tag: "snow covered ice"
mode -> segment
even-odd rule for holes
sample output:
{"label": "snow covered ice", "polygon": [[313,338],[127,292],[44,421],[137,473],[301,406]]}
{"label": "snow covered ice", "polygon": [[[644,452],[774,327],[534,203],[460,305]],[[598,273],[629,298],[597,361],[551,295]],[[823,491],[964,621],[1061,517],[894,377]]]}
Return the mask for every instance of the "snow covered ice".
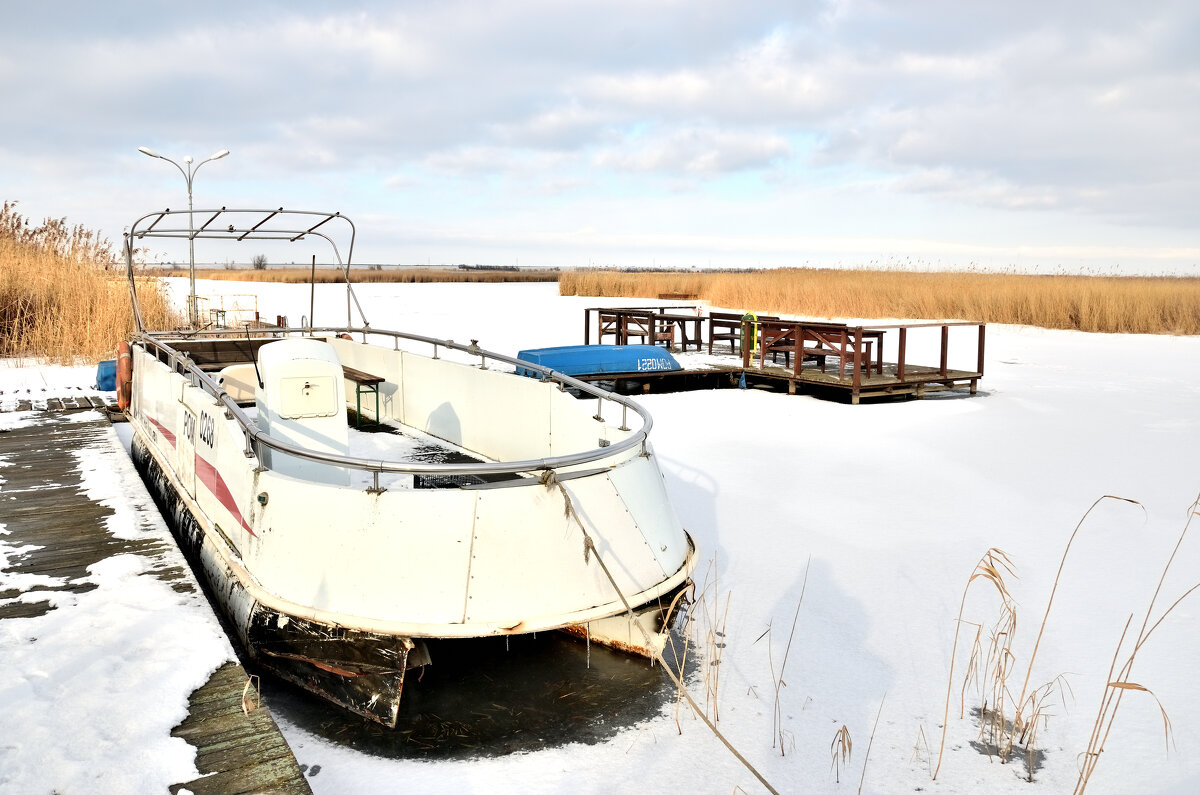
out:
{"label": "snow covered ice", "polygon": [[[924,399],[859,405],[737,389],[644,396],[655,422],[652,438],[674,505],[701,550],[697,581],[709,577],[709,597],[729,601],[720,674],[720,729],[779,791],[851,791],[863,777],[862,791],[1029,792],[1021,764],[1002,765],[971,747],[979,732],[968,687],[966,718],[958,719],[966,649],[959,648],[944,761],[936,783],[929,779],[937,758],[956,615],[966,582],[984,551],[998,546],[1014,561],[1019,579],[1008,580],[1019,610],[1012,686],[1019,689],[1067,538],[1086,510],[1103,494],[1140,502],[1103,501],[1089,517],[1068,557],[1030,680],[1035,686],[1064,674],[1071,691],[1052,704],[1038,741],[1045,758],[1032,786],[1049,793],[1072,789],[1122,628],[1131,613],[1140,621],[1200,489],[1199,338],[1087,334],[993,325],[988,328],[986,371],[977,397],[948,393]],[[299,761],[320,773],[307,779],[317,793],[468,792],[759,791],[755,780],[698,721],[685,716],[680,735],[668,706],[659,718],[616,732],[609,740],[514,755],[434,763],[372,758],[280,721]],[[1196,601],[1184,601],[1141,651],[1130,679],[1152,689],[1173,723],[1169,753],[1158,706],[1146,693],[1127,693],[1089,789],[1094,792],[1191,792],[1200,790],[1200,691],[1193,673],[1200,651]],[[501,352],[582,342],[583,307],[645,302],[558,296],[555,284],[384,284],[358,287],[371,325],[467,341]],[[59,782],[82,782],[82,767],[150,764],[104,738],[123,732],[130,716],[112,713],[98,687],[70,709],[71,726],[86,724],[87,758],[51,757]],[[200,282],[198,294],[258,292],[261,316],[290,315],[294,325],[308,306],[308,286]],[[71,677],[45,648],[31,650],[5,639],[5,670],[44,672],[38,687],[66,689]],[[162,679],[161,669],[127,659],[103,669],[104,678],[123,672],[163,691],[158,700],[184,704],[195,675]],[[1200,537],[1188,536],[1159,598],[1160,610],[1200,580]],[[5,710],[6,725],[53,737],[60,716]],[[320,284],[316,322],[345,320],[344,288]],[[782,745],[773,727],[774,681],[804,586],[780,700]],[[835,785],[829,747],[843,723],[853,738],[853,755]],[[995,617],[994,600],[974,586],[964,618],[989,626]],[[0,365],[0,389],[28,383],[38,370]],[[0,742],[0,766],[9,769],[24,757]],[[95,576],[120,579],[119,560]],[[76,371],[79,382],[94,383],[94,370]],[[127,587],[126,600],[156,598]],[[140,730],[169,734],[162,722]],[[118,498],[119,485],[98,486]]]}

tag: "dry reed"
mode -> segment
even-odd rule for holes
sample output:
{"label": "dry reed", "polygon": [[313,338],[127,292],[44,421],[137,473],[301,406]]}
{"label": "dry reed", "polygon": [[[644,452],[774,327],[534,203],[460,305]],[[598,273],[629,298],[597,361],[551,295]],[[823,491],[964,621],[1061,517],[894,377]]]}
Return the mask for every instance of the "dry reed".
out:
{"label": "dry reed", "polygon": [[1100,705],[1074,790],[1077,795],[1084,793],[1101,757],[1115,721],[1120,704],[1125,693],[1131,691],[1148,693],[1155,701],[1162,715],[1165,741],[1169,750],[1172,732],[1171,722],[1158,697],[1145,685],[1130,681],[1136,658],[1142,647],[1175,609],[1200,588],[1199,582],[1181,593],[1169,606],[1156,616],[1155,611],[1163,586],[1195,518],[1200,516],[1200,495],[1189,508],[1188,517],[1174,547],[1163,568],[1157,585],[1144,615],[1142,624],[1122,664],[1118,666],[1133,616],[1127,619],[1113,656]]}
{"label": "dry reed", "polygon": [[[1005,574],[1015,575],[1011,561],[1004,552],[996,548],[991,548],[985,552],[973,570],[963,591],[956,623],[956,629],[952,646],[950,666],[938,759],[932,778],[936,779],[942,763],[949,720],[949,708],[954,678],[954,662],[956,657],[961,627],[966,622],[963,617],[969,592],[972,584],[980,579],[992,585],[1001,600],[1002,614],[1013,614],[1013,622],[1015,626],[1015,604],[1010,594],[1005,581]],[[973,644],[970,669],[978,671],[975,662],[979,659],[978,654],[980,639],[978,624],[975,643]],[[1007,642],[1011,642],[1011,633],[1007,633]]]}
{"label": "dry reed", "polygon": [[770,626],[755,642],[756,643],[764,637],[768,639],[767,646],[769,666],[774,687],[774,700],[772,740],[772,748],[776,747],[777,741],[781,756],[786,755],[785,746],[786,735],[783,726],[783,712],[781,702],[782,688],[787,686],[784,675],[807,584],[808,577],[811,567],[811,556],[807,563],[800,593],[778,674],[775,671],[773,649]]}
{"label": "dry reed", "polygon": [[[670,646],[681,673],[686,669],[688,652],[694,646],[698,648],[703,644],[704,654],[703,673],[701,683],[705,693],[704,714],[714,723],[719,722],[719,710],[718,705],[721,658],[726,645],[725,638],[725,627],[731,595],[726,593],[724,614],[720,612],[720,595],[717,589],[715,560],[710,560],[703,582],[698,591],[693,583],[693,595],[685,617],[686,621],[682,632],[683,640],[682,651],[675,644],[674,637],[670,641]],[[682,734],[679,712],[687,696],[680,679],[676,694],[675,717],[678,732]]]}
{"label": "dry reed", "polygon": [[[1110,495],[1106,495],[1097,499],[1084,514],[1072,532],[1064,549],[1039,630],[1028,664],[1021,692],[1016,702],[1017,711],[1013,720],[1015,731],[1023,736],[1027,733],[1025,710],[1027,703],[1031,708],[1031,713],[1036,710],[1043,699],[1037,697],[1036,690],[1028,702],[1025,697],[1027,692],[1033,666],[1036,659],[1067,559],[1077,535],[1091,513],[1098,505],[1106,500],[1123,501],[1143,507],[1136,500]],[[1031,733],[1035,730],[1031,722],[1027,732]]]}
{"label": "dry reed", "polygon": [[668,294],[693,295],[716,306],[810,317],[936,319],[1027,325],[1094,332],[1170,334],[1200,334],[1200,278],[1168,277],[1115,277],[964,272],[928,272],[791,268],[745,272],[702,272],[636,273],[592,270],[564,272],[559,280],[561,295],[576,295],[654,298]]}
{"label": "dry reed", "polygon": [[842,767],[849,764],[853,745],[850,733],[847,727],[844,723],[836,733],[830,747],[832,760],[831,768],[835,773],[835,783],[840,784],[840,772]]}
{"label": "dry reed", "polygon": [[[981,742],[1005,762],[1018,744],[1024,747],[1027,780],[1033,781],[1038,730],[1048,720],[1047,702],[1055,693],[1069,693],[1069,684],[1063,674],[1030,691],[1029,684],[1031,673],[1070,551],[1084,523],[1099,504],[1107,500],[1122,501],[1143,507],[1138,501],[1106,494],[1091,505],[1072,532],[1063,552],[1036,641],[1027,666],[1020,694],[1014,702],[1009,698],[1008,681],[1015,660],[1011,648],[1016,626],[1016,606],[1004,578],[1015,575],[1010,559],[997,549],[989,549],[976,566],[963,593],[953,644],[938,762],[931,775],[936,781],[943,755],[960,630],[967,622],[963,617],[968,591],[978,578],[990,583],[1001,600],[1001,616],[991,634],[991,641],[985,656],[981,644],[982,625],[977,624],[974,642],[963,687],[965,708],[965,689],[974,680],[984,695],[979,712]],[[1172,724],[1165,707],[1150,688],[1130,679],[1139,650],[1177,607],[1200,589],[1200,582],[1181,592],[1163,611],[1155,611],[1168,575],[1196,517],[1200,517],[1200,496],[1190,506],[1187,520],[1161,572],[1159,581],[1131,645],[1127,645],[1133,616],[1125,622],[1106,677],[1100,705],[1082,761],[1074,792],[1079,795],[1084,792],[1105,748],[1125,692],[1147,693],[1155,702],[1163,722],[1164,738],[1169,751],[1172,737]],[[1006,716],[1009,703],[1014,710],[1010,721]]]}
{"label": "dry reed", "polygon": [[[500,283],[515,282],[551,282],[560,278],[557,270],[485,270],[430,268],[402,268],[376,269],[351,268],[351,280],[355,283],[419,283],[474,282]],[[308,283],[314,279],[318,283],[344,283],[344,272],[337,268],[319,267],[314,271],[307,267],[289,267],[262,270],[244,269],[196,269],[197,278],[233,281],[284,283]],[[152,271],[157,276],[188,277],[188,271],[179,269],[165,268]]]}
{"label": "dry reed", "polygon": [[864,784],[867,765],[869,761],[869,756],[877,730],[883,707],[886,700],[886,691],[877,712],[868,741],[868,745],[864,755],[862,770],[860,776],[859,786],[857,792],[861,794]]}
{"label": "dry reed", "polygon": [[242,695],[241,706],[244,715],[249,715],[249,713],[261,707],[262,703],[261,694],[261,682],[257,675],[251,674],[245,683]]}
{"label": "dry reed", "polygon": [[[980,695],[980,703],[976,712],[979,722],[978,747],[990,755],[994,753],[1005,764],[1020,745],[1023,749],[1027,780],[1032,781],[1037,757],[1035,746],[1037,728],[1047,721],[1046,701],[1054,694],[1070,687],[1061,675],[1031,691],[1028,690],[1029,675],[1037,647],[1030,659],[1021,696],[1013,702],[1008,682],[1018,661],[1013,649],[1018,623],[1017,605],[1006,580],[1017,576],[1011,561],[1000,549],[988,549],[976,566],[964,591],[957,626],[968,625],[976,628],[960,696],[960,720],[965,714],[966,691],[973,682]],[[970,587],[978,579],[990,584],[999,601],[999,615],[989,630],[986,646],[983,641],[984,625],[963,619],[963,612]],[[936,780],[944,752],[954,661],[952,657],[937,768],[931,772]],[[956,657],[959,633],[957,628],[952,654]]]}
{"label": "dry reed", "polygon": [[[34,227],[16,211],[16,202],[5,202],[0,210],[0,357],[32,356],[63,363],[112,357],[120,340],[127,339],[134,327],[127,282],[123,270],[116,265],[110,243],[80,226],[69,227],[64,219],[49,219]],[[144,319],[153,327],[172,327],[180,322],[155,281],[148,281],[138,287]]]}
{"label": "dry reed", "polygon": [[931,756],[928,742],[923,729],[923,724],[918,724],[918,734],[913,746],[913,754],[910,761],[914,763],[919,763],[922,759],[922,748],[926,766],[931,778],[933,774]]}

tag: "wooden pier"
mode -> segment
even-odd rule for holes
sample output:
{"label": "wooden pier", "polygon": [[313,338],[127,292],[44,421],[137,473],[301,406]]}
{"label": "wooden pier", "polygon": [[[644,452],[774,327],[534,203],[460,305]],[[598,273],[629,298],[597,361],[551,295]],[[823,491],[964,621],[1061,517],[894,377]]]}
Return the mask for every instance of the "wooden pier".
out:
{"label": "wooden pier", "polygon": [[[749,385],[846,398],[855,405],[863,398],[922,397],[931,392],[962,388],[975,395],[984,372],[986,327],[984,323],[950,322],[862,325],[788,319],[770,315],[705,312],[699,307],[655,307],[585,308],[584,343],[590,345],[594,326],[597,344],[609,338],[618,345],[635,343],[661,345],[686,354],[692,348],[720,358],[683,371],[585,376],[581,380],[616,382],[617,391],[647,391]],[[911,361],[909,335],[937,333],[937,363],[917,364]],[[950,367],[950,333],[952,328],[974,329],[965,367]],[[894,361],[885,359],[885,346],[889,341],[894,347]]]}
{"label": "wooden pier", "polygon": [[[85,593],[98,587],[88,579],[88,567],[112,556],[131,553],[151,558],[150,572],[180,592],[199,592],[199,587],[168,532],[132,540],[117,538],[105,524],[114,511],[85,495],[73,451],[119,444],[112,434],[110,421],[98,411],[107,408],[97,395],[82,395],[65,399],[22,397],[5,401],[7,407],[26,412],[36,407],[32,422],[0,431],[0,457],[5,463],[0,489],[6,543],[28,549],[9,562],[7,571],[58,578],[50,582],[43,578],[26,593],[11,590],[0,592],[0,620],[35,618],[55,609],[74,610],[78,606],[55,607],[51,598],[39,599],[36,594],[55,590]],[[243,694],[248,678],[230,647],[230,660],[189,696],[190,715],[171,733],[196,747],[196,765],[202,777],[173,785],[170,790],[215,795],[251,792],[307,793],[312,792],[292,753],[267,710],[261,707],[243,712]],[[94,419],[65,418],[65,412],[94,412]],[[5,730],[19,736],[22,727],[9,722]],[[207,602],[196,606],[177,609],[207,609]],[[148,495],[143,494],[146,505],[153,505]],[[136,758],[137,749],[130,749],[131,759]],[[103,690],[103,681],[92,683]]]}

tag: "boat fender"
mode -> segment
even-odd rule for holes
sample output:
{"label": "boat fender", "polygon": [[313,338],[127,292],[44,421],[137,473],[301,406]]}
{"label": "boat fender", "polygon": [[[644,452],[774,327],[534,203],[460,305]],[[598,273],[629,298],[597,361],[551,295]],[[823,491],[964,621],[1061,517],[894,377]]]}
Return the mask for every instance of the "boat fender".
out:
{"label": "boat fender", "polygon": [[132,366],[131,349],[128,342],[123,341],[119,344],[116,372],[116,385],[117,403],[120,410],[124,411],[129,408],[131,401],[132,377]]}

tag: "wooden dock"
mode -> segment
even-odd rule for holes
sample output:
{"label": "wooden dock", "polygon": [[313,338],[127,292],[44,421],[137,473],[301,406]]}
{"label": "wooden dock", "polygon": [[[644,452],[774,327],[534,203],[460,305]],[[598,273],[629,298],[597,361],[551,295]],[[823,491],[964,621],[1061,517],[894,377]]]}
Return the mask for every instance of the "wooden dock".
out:
{"label": "wooden dock", "polygon": [[[986,323],[942,322],[850,326],[843,323],[787,319],[769,315],[704,312],[700,307],[585,308],[584,343],[592,341],[593,316],[598,344],[610,336],[616,344],[660,344],[687,354],[693,346],[698,353],[706,346],[710,360],[682,371],[610,374],[580,377],[584,380],[614,382],[616,391],[669,391],[743,385],[845,398],[854,405],[864,398],[922,397],[936,391],[964,389],[974,396],[984,372]],[[936,332],[937,364],[916,364],[911,361],[910,335]],[[967,348],[965,366],[950,367],[950,329],[975,330],[975,337]],[[892,341],[894,360],[885,360],[885,341]],[[956,352],[963,358],[961,343]]]}
{"label": "wooden dock", "polygon": [[[150,557],[150,572],[181,593],[199,592],[199,587],[169,533],[130,540],[115,537],[105,525],[113,510],[87,497],[73,451],[120,444],[112,435],[110,421],[96,409],[106,407],[96,394],[64,399],[29,397],[5,402],[20,412],[38,408],[29,422],[0,424],[0,458],[5,462],[0,483],[0,521],[4,524],[6,544],[27,550],[9,560],[6,572],[44,576],[25,593],[15,589],[0,591],[0,621],[35,618],[55,609],[82,609],[72,605],[56,608],[50,597],[39,599],[37,593],[52,591],[89,592],[98,587],[88,579],[88,567],[112,556],[130,553]],[[171,732],[194,746],[200,778],[171,786],[172,793],[185,789],[200,795],[221,795],[250,792],[310,793],[311,789],[267,709],[260,707],[243,713],[243,693],[248,677],[230,649],[230,660],[189,696],[190,715]],[[91,411],[95,419],[67,418],[65,413]],[[206,601],[177,609],[207,609]],[[21,726],[8,723],[6,731],[20,734]]]}

